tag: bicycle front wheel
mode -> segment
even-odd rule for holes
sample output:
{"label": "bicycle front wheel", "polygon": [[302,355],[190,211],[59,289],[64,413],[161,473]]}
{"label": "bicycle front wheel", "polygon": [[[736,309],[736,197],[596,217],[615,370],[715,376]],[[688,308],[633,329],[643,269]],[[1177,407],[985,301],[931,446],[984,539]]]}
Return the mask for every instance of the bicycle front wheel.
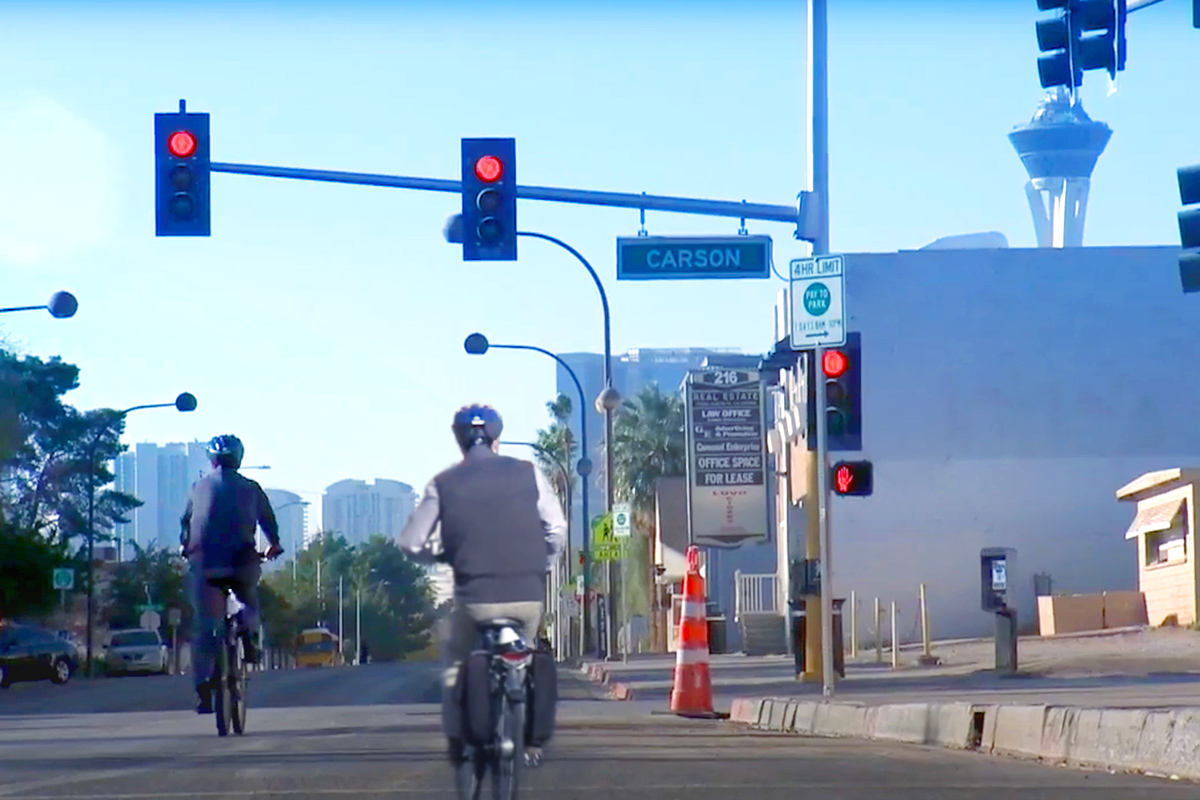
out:
{"label": "bicycle front wheel", "polygon": [[238,735],[244,735],[246,720],[246,708],[247,673],[244,655],[243,643],[239,634],[235,632],[228,650],[231,668],[229,674],[229,690],[231,710],[231,721],[234,732]]}
{"label": "bicycle front wheel", "polygon": [[513,746],[511,752],[505,753],[503,748],[496,748],[493,767],[493,793],[495,800],[516,800],[521,771],[524,761],[525,740],[524,703],[514,702],[503,696],[500,703],[501,723],[500,728],[506,739],[512,742]]}
{"label": "bicycle front wheel", "polygon": [[229,677],[230,673],[229,652],[228,647],[222,646],[217,648],[214,672],[210,683],[213,697],[214,713],[216,720],[216,725],[219,736],[226,736],[231,726],[232,714],[232,700],[229,689]]}

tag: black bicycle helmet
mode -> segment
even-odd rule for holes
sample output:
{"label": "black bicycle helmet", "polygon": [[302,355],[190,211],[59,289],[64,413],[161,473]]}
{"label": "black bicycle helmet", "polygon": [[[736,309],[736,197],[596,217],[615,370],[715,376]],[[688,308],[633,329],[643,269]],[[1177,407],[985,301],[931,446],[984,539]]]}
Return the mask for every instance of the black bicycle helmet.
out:
{"label": "black bicycle helmet", "polygon": [[473,404],[461,408],[454,416],[452,427],[455,437],[461,449],[465,451],[478,444],[489,445],[500,438],[504,426],[501,417],[492,407],[481,404]]}
{"label": "black bicycle helmet", "polygon": [[207,445],[207,453],[211,462],[227,468],[238,469],[244,456],[244,447],[241,441],[237,436],[230,434],[214,436]]}

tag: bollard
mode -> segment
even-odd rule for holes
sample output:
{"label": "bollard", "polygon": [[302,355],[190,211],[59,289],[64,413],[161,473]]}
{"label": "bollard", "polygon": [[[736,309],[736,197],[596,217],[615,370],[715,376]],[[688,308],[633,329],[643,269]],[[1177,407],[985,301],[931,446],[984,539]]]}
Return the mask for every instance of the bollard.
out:
{"label": "bollard", "polygon": [[891,652],[892,660],[891,665],[893,669],[899,668],[899,659],[898,650],[899,644],[897,638],[897,605],[893,600],[890,607],[891,611]]}
{"label": "bollard", "polygon": [[856,658],[858,654],[857,608],[857,603],[856,592],[852,590],[850,594],[850,653],[852,658]]}
{"label": "bollard", "polygon": [[876,663],[883,663],[882,646],[882,609],[880,600],[877,596],[874,600],[874,629],[876,652]]}
{"label": "bollard", "polygon": [[940,660],[932,655],[932,647],[926,595],[926,587],[923,582],[919,587],[920,616],[922,633],[923,654],[920,659],[920,663],[927,666],[939,664]]}

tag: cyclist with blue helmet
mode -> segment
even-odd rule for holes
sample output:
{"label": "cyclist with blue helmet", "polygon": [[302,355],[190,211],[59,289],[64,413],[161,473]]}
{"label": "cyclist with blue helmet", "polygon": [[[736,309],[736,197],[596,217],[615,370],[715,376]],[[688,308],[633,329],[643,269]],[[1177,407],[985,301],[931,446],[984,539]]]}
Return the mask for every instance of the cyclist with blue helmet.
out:
{"label": "cyclist with blue helmet", "polygon": [[207,451],[213,469],[194,484],[181,521],[181,545],[183,554],[189,561],[189,583],[193,605],[193,672],[198,699],[197,713],[212,713],[210,679],[216,655],[215,625],[224,617],[224,602],[221,590],[208,582],[214,578],[233,579],[234,593],[245,607],[242,612],[243,628],[249,635],[244,643],[246,663],[256,663],[260,657],[258,638],[259,605],[257,588],[262,571],[256,544],[256,528],[261,527],[270,544],[266,556],[273,559],[282,554],[278,526],[268,498],[259,484],[238,472],[244,455],[243,443],[234,435],[220,435],[210,441]]}
{"label": "cyclist with blue helmet", "polygon": [[[414,559],[449,563],[454,573],[454,604],[445,656],[447,664],[442,702],[448,709],[460,665],[479,640],[478,624],[504,616],[521,622],[525,641],[535,643],[543,610],[546,576],[565,545],[567,526],[559,501],[548,480],[533,463],[498,454],[503,422],[492,407],[477,404],[464,407],[454,415],[452,429],[464,459],[433,477],[400,536],[400,546]],[[449,729],[451,760],[461,755],[461,744]],[[533,759],[541,753],[526,753]]]}

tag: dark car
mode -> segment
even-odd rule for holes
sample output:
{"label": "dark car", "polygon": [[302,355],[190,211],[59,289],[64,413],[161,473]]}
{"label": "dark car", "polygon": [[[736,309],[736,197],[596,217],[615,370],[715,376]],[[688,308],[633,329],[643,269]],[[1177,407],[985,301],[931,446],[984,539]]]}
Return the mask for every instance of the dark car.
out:
{"label": "dark car", "polygon": [[44,680],[48,679],[57,684],[66,684],[79,665],[79,654],[75,645],[50,631],[28,625],[6,624],[0,627],[0,688],[6,688],[14,682]]}

